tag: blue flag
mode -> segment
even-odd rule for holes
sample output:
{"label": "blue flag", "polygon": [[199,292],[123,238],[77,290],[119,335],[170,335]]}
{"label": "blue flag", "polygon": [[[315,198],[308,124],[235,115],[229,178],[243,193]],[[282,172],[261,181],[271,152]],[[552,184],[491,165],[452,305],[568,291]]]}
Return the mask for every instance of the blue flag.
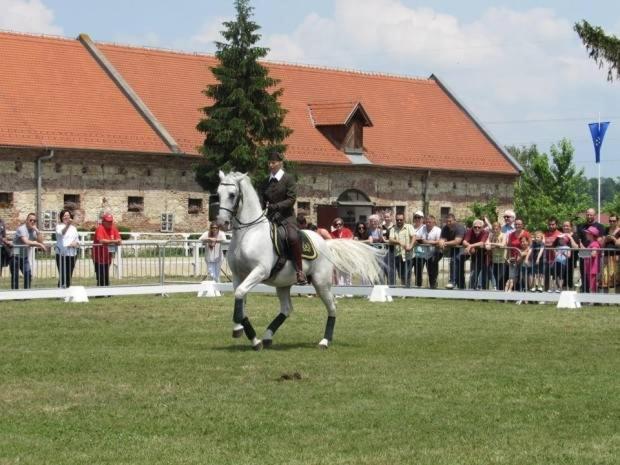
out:
{"label": "blue flag", "polygon": [[589,127],[594,145],[595,153],[595,157],[596,163],[600,163],[600,154],[601,148],[605,134],[610,122],[601,122],[597,123],[589,123]]}

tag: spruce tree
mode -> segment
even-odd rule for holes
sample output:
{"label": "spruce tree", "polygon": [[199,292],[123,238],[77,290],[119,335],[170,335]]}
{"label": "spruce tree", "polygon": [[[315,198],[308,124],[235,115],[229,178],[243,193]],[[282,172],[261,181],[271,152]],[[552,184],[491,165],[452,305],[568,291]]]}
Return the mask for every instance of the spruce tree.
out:
{"label": "spruce tree", "polygon": [[227,42],[216,42],[218,65],[210,69],[218,83],[207,86],[203,93],[214,103],[201,109],[205,115],[197,125],[197,129],[206,135],[201,151],[204,157],[202,161],[196,168],[196,179],[205,190],[214,191],[219,182],[218,173],[220,169],[226,172],[233,170],[248,173],[255,181],[267,174],[267,154],[272,150],[285,151],[286,147],[282,142],[293,131],[283,125],[286,110],[281,107],[278,100],[284,90],[277,87],[280,81],[269,76],[268,69],[257,61],[266,56],[268,49],[256,45],[261,36],[257,32],[261,27],[251,20],[253,8],[249,4],[249,0],[235,0],[236,16],[235,20],[222,23],[226,29],[221,33]]}
{"label": "spruce tree", "polygon": [[613,35],[607,35],[604,30],[600,27],[590,25],[587,21],[583,20],[581,22],[574,25],[574,29],[577,33],[586,47],[590,56],[601,68],[607,65],[608,69],[607,79],[612,82],[615,73],[616,78],[620,77],[620,39]]}

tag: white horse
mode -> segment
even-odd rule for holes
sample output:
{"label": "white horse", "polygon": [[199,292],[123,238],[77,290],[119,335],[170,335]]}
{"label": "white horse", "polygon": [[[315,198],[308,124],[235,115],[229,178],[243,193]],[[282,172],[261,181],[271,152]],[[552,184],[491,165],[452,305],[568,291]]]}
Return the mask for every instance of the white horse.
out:
{"label": "white horse", "polygon": [[[296,283],[296,272],[290,259],[277,274],[270,276],[278,258],[272,244],[270,225],[262,210],[259,198],[246,174],[235,172],[225,174],[219,171],[220,183],[218,190],[220,204],[217,220],[219,225],[230,224],[232,228],[232,237],[227,255],[227,259],[232,273],[234,293],[233,337],[240,337],[244,331],[255,350],[271,346],[274,334],[293,310],[290,292],[292,285]],[[327,348],[333,337],[336,313],[335,299],[331,292],[331,286],[334,267],[344,272],[359,275],[371,282],[378,282],[382,273],[382,251],[354,240],[338,239],[326,241],[313,231],[305,230],[319,255],[316,259],[303,261],[303,269],[327,309],[328,316],[323,339],[319,343],[319,347]],[[246,294],[260,282],[276,287],[280,303],[280,312],[265,331],[261,342],[244,311]]]}

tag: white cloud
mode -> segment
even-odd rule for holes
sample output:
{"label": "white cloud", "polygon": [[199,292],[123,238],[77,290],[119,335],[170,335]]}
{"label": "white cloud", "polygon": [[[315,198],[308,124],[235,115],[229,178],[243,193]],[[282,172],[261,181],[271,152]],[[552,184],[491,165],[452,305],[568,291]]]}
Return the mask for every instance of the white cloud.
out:
{"label": "white cloud", "polygon": [[37,33],[61,35],[63,29],[54,23],[54,14],[52,10],[44,5],[40,0],[0,0],[0,29],[12,30],[13,31]]}
{"label": "white cloud", "polygon": [[222,42],[224,39],[220,32],[225,29],[222,23],[229,20],[229,18],[217,17],[218,18],[213,18],[203,24],[198,32],[191,37],[188,42],[183,48],[189,48],[189,49],[212,53],[216,50],[215,42],[217,41]]}
{"label": "white cloud", "polygon": [[353,67],[376,71],[404,73],[425,76],[434,73],[446,78],[449,84],[456,80],[459,90],[465,90],[468,96],[475,98],[482,96],[491,97],[496,104],[505,104],[553,102],[560,98],[563,88],[583,84],[600,78],[592,70],[569,21],[560,17],[551,9],[539,8],[516,10],[504,7],[490,8],[475,20],[466,23],[451,15],[438,12],[430,8],[410,8],[400,0],[336,0],[333,16],[325,17],[310,13],[292,34],[266,37],[266,44],[271,48],[270,59],[340,67]]}

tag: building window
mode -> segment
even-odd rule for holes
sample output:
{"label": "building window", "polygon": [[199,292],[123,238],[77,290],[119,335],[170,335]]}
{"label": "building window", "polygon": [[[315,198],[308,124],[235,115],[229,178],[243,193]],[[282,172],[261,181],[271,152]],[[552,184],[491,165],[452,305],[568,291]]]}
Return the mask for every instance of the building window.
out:
{"label": "building window", "polygon": [[170,213],[162,213],[161,216],[161,232],[173,232],[174,228],[174,214]]}
{"label": "building window", "polygon": [[405,215],[405,211],[406,207],[402,205],[398,205],[400,206],[396,206],[396,215],[401,214]]}
{"label": "building window", "polygon": [[48,210],[43,212],[43,230],[55,230],[58,220],[58,212],[54,210]]}
{"label": "building window", "polygon": [[74,194],[65,194],[63,198],[63,202],[64,208],[72,211],[80,208],[80,195]]}
{"label": "building window", "polygon": [[449,207],[441,207],[440,210],[440,216],[441,224],[444,224],[448,215],[451,212],[451,208]]}
{"label": "building window", "polygon": [[144,197],[130,197],[132,196],[128,197],[128,212],[137,212],[139,213],[144,211]]}
{"label": "building window", "polygon": [[8,208],[12,208],[13,204],[13,193],[4,192],[0,192],[0,208],[6,209]]}
{"label": "building window", "polygon": [[189,198],[188,201],[188,213],[191,214],[198,214],[203,212],[203,200],[198,198]]}
{"label": "building window", "polygon": [[215,221],[219,212],[219,196],[216,194],[209,196],[209,221]]}
{"label": "building window", "polygon": [[306,215],[309,215],[310,213],[310,202],[297,202],[297,211],[298,213],[302,213]]}

